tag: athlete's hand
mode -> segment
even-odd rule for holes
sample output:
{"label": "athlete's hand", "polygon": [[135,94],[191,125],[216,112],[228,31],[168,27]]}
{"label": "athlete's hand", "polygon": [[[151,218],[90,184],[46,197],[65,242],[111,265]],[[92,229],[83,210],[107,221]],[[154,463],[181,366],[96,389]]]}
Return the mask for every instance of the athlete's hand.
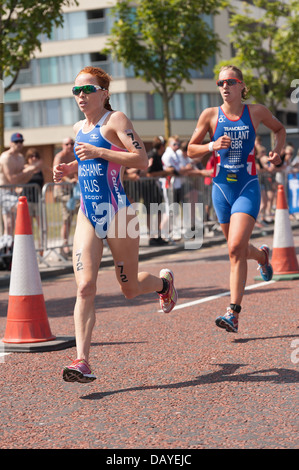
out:
{"label": "athlete's hand", "polygon": [[80,142],[75,146],[75,151],[78,157],[81,161],[91,159],[97,158],[97,154],[96,153],[98,149],[99,148],[87,143]]}
{"label": "athlete's hand", "polygon": [[56,165],[53,169],[53,180],[56,184],[57,183],[61,182],[62,178],[66,176],[69,172],[68,165],[64,163],[63,163]]}
{"label": "athlete's hand", "polygon": [[281,159],[279,154],[273,151],[270,151],[269,154],[268,159],[269,163],[271,163],[275,165],[279,165],[281,163]]}
{"label": "athlete's hand", "polygon": [[224,135],[220,137],[214,142],[213,150],[217,150],[226,149],[230,147],[231,143],[231,139],[229,136],[225,135]]}

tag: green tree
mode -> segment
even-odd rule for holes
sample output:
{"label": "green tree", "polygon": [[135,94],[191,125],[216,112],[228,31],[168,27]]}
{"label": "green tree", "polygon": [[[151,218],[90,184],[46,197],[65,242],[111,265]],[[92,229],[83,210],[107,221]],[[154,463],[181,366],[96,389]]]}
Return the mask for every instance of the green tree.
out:
{"label": "green tree", "polygon": [[[62,7],[74,4],[78,4],[77,0],[55,0],[47,1],[25,0],[1,0],[0,6],[0,80],[8,79],[8,83],[4,91],[7,92],[17,80],[20,69],[33,57],[34,51],[41,48],[40,35],[44,34],[50,37],[53,25],[59,26],[63,24]],[[4,141],[4,104],[0,101],[0,142],[1,152],[3,151]]]}
{"label": "green tree", "polygon": [[153,92],[159,93],[162,98],[165,129],[165,138],[169,136],[171,132],[169,109],[169,103],[174,94],[183,87],[183,81],[191,83],[191,70],[201,70],[219,49],[220,40],[218,36],[208,25],[205,15],[215,15],[229,3],[224,0],[137,0],[132,3],[130,0],[119,0],[112,10],[114,21],[105,51],[124,64],[125,67],[133,67],[135,76],[153,85]]}
{"label": "green tree", "polygon": [[253,101],[266,105],[275,115],[280,105],[285,105],[290,95],[292,81],[299,76],[298,46],[299,42],[299,4],[297,0],[282,1],[252,0],[253,5],[260,8],[260,15],[254,14],[252,8],[244,3],[243,12],[234,11],[230,19],[230,26],[232,30],[230,36],[235,52],[235,57],[229,61],[221,62],[215,70],[217,74],[220,67],[229,63],[236,65],[242,69],[246,83],[249,87]]}

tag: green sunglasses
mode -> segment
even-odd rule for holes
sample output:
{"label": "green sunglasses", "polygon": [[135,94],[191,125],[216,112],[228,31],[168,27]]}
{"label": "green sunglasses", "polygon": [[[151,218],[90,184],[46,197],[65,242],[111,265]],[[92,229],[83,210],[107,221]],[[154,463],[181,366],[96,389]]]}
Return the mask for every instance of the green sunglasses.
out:
{"label": "green sunglasses", "polygon": [[87,94],[94,93],[99,90],[106,90],[106,88],[100,86],[94,85],[85,85],[83,86],[74,86],[72,89],[72,93],[77,96],[78,95],[83,91],[84,94]]}

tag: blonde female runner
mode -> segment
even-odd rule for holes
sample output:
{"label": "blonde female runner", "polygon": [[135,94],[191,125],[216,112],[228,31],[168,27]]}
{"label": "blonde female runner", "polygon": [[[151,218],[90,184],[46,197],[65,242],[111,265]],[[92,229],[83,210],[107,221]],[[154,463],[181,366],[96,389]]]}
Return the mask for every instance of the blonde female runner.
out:
{"label": "blonde female runner", "polygon": [[[261,275],[266,282],[272,278],[273,271],[269,261],[270,251],[268,246],[263,245],[258,249],[249,242],[260,207],[260,190],[255,165],[254,143],[258,126],[262,123],[275,133],[275,146],[269,153],[268,160],[275,165],[281,163],[280,154],[284,145],[286,132],[283,126],[264,105],[257,104],[247,105],[242,103],[246,96],[247,90],[241,70],[234,66],[226,66],[221,69],[217,82],[223,102],[222,106],[205,109],[199,117],[196,128],[189,143],[188,154],[191,158],[204,156],[209,152],[214,152],[215,162],[212,195],[215,212],[227,241],[230,261],[230,286],[231,302],[225,314],[216,318],[216,325],[230,332],[238,332],[238,320],[247,277],[247,259],[253,259],[258,262]],[[210,143],[203,144],[206,134],[210,135]]]}

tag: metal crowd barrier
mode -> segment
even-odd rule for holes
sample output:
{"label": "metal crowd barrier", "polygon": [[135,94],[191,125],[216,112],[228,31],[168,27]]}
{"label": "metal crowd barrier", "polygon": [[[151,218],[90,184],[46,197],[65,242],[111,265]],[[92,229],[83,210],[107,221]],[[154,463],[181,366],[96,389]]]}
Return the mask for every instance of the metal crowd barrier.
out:
{"label": "metal crowd barrier", "polygon": [[46,183],[43,187],[41,201],[43,210],[42,213],[43,252],[43,256],[42,261],[47,264],[47,259],[54,253],[59,260],[64,261],[67,257],[67,253],[63,250],[67,250],[71,254],[72,250],[74,233],[76,222],[76,216],[79,208],[80,196],[77,186],[71,183],[64,182],[59,184],[51,183]]}
{"label": "metal crowd barrier", "polygon": [[207,220],[205,217],[205,206],[209,206],[212,217],[211,224],[215,224],[216,219],[211,202],[211,186],[204,185],[204,178],[201,176],[188,176],[184,177],[156,178],[148,178],[126,179],[124,183],[125,190],[130,202],[135,204],[138,210],[141,237],[147,235],[155,237],[157,233],[158,225],[158,220],[157,209],[161,212],[162,227],[161,234],[163,238],[179,239],[184,235],[186,231],[194,230],[195,226],[199,230],[203,230],[203,223]]}
{"label": "metal crowd barrier", "polygon": [[[0,225],[0,259],[6,256],[4,248],[13,236],[17,205],[19,196],[23,195],[27,197],[32,223],[32,229],[36,251],[39,261],[49,266],[52,254],[62,261],[68,258],[63,249],[72,251],[77,212],[79,208],[80,195],[76,186],[70,183],[46,183],[41,190],[37,184],[10,185],[0,186],[0,208],[1,212]],[[138,212],[141,237],[157,236],[158,220],[158,214],[156,210],[158,207],[161,215],[163,229],[163,219],[167,220],[165,231],[161,233],[162,237],[173,239],[180,238],[184,234],[181,230],[193,229],[192,225],[205,230],[219,229],[211,199],[211,191],[212,185],[205,185],[204,176],[194,176],[163,178],[150,178],[124,179],[124,185],[127,196]],[[281,175],[287,192],[288,190],[288,173],[284,171]],[[267,176],[260,174],[259,178],[262,185]],[[210,212],[208,218],[206,212],[208,207]],[[149,214],[152,219],[149,224]],[[176,210],[183,207],[182,211]],[[184,212],[187,206],[188,211]],[[177,228],[179,233],[175,233]]]}
{"label": "metal crowd barrier", "polygon": [[73,236],[76,220],[75,214],[79,206],[78,198],[78,194],[74,195],[74,185],[69,183],[56,184],[52,183],[47,183],[41,188],[36,184],[4,185],[0,186],[0,208],[1,214],[0,227],[0,269],[5,269],[6,263],[1,263],[1,260],[11,256],[10,248],[13,243],[13,236],[17,209],[18,199],[22,194],[27,197],[29,212],[31,218],[32,230],[36,252],[39,261],[44,263],[48,266],[49,255],[55,253],[58,258],[62,260],[67,259],[63,249],[67,247],[71,253],[73,240]]}
{"label": "metal crowd barrier", "polygon": [[42,231],[42,213],[41,188],[36,184],[19,184],[18,186],[12,185],[0,185],[0,209],[1,213],[0,222],[0,269],[9,269],[11,265],[13,242],[16,214],[18,199],[21,196],[26,196],[27,198],[32,227],[32,231],[34,238],[36,249],[38,253],[43,249]]}
{"label": "metal crowd barrier", "polygon": [[[79,195],[76,185],[69,183],[46,183],[41,190],[37,184],[13,185],[0,186],[0,208],[2,216],[0,223],[0,258],[1,256],[1,240],[5,241],[7,237],[13,237],[18,197],[23,194],[27,197],[32,223],[32,229],[36,251],[39,261],[49,266],[52,255],[62,261],[66,259],[65,248],[71,253],[76,222],[76,217],[79,207]],[[194,216],[197,226],[202,226],[205,217],[202,208],[205,204],[211,206],[211,186],[204,185],[204,178],[200,176],[194,177],[173,177],[169,179],[161,178],[140,178],[136,180],[125,179],[124,184],[127,195],[138,211],[140,230],[141,237],[156,236],[158,214],[150,209],[159,207],[162,218],[168,218],[170,225],[166,225],[164,236],[175,239],[174,228],[181,229],[181,220],[184,216],[189,225],[191,215],[186,212],[174,214],[173,206],[182,207],[188,203],[193,207]],[[153,217],[153,223],[150,227],[148,216],[150,212]],[[215,224],[216,218],[213,212],[211,224]]]}

